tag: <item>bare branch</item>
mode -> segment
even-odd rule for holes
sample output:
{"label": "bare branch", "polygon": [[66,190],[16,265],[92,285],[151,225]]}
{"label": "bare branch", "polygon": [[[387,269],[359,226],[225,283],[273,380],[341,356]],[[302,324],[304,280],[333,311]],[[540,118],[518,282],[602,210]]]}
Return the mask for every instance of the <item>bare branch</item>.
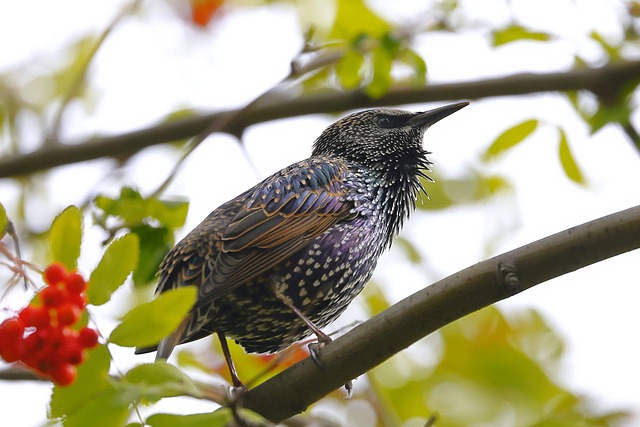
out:
{"label": "bare branch", "polygon": [[[371,107],[462,99],[475,99],[500,96],[509,96],[543,92],[587,90],[599,95],[616,90],[622,83],[640,80],[640,61],[629,61],[592,69],[580,69],[557,73],[535,74],[528,73],[476,81],[429,85],[423,88],[395,87],[380,99],[371,99],[359,92],[346,93],[337,91],[284,100],[282,95],[263,100],[248,110],[228,121],[220,131],[237,135],[248,126],[262,122],[290,117]],[[121,135],[96,137],[70,144],[59,144],[54,147],[44,147],[31,153],[0,159],[0,178],[4,178],[30,174],[58,166],[96,159],[104,157],[131,155],[147,147],[191,137],[203,131],[213,122],[224,116],[235,115],[236,109],[186,118],[164,123],[148,128]]]}
{"label": "bare branch", "polygon": [[550,279],[640,247],[640,205],[572,228],[479,263],[439,281],[398,303],[325,346],[320,353],[321,369],[309,357],[251,390],[244,397],[244,406],[261,414],[274,422],[280,422],[301,412],[313,403],[352,379],[366,372],[423,337],[472,312],[509,297]]}

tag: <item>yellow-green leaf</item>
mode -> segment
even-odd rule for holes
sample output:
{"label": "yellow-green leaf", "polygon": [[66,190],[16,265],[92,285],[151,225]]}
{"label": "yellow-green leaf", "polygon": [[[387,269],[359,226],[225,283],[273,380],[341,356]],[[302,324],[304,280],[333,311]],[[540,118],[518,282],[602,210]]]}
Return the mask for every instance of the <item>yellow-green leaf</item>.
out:
{"label": "yellow-green leaf", "polygon": [[[146,421],[146,425],[153,427],[224,427],[231,424],[234,418],[230,408],[221,408],[211,413],[202,413],[185,415],[167,414],[155,414],[149,417]],[[254,425],[258,426],[271,424],[262,417],[254,412],[247,409],[240,408],[238,411],[240,418],[246,421],[246,425]]]}
{"label": "yellow-green leaf", "polygon": [[373,37],[379,37],[390,29],[390,25],[378,15],[369,9],[362,0],[344,0],[336,2],[337,8],[333,27],[329,36],[330,40],[339,40],[350,41],[363,34]]}
{"label": "yellow-green leaf", "polygon": [[371,54],[373,70],[373,75],[371,80],[365,89],[365,93],[372,98],[378,98],[384,95],[388,90],[392,82],[391,72],[393,57],[390,51],[382,47],[375,48]]}
{"label": "yellow-green leaf", "polygon": [[600,45],[601,48],[606,52],[610,59],[610,60],[614,61],[620,59],[620,52],[621,46],[615,46],[607,42],[603,36],[598,32],[594,30],[590,34],[590,38]]}
{"label": "yellow-green leaf", "polygon": [[72,270],[77,267],[77,259],[79,259],[82,236],[82,213],[76,206],[69,206],[56,217],[53,221],[49,236],[49,240],[53,262],[60,262],[65,265],[68,269]]}
{"label": "yellow-green leaf", "polygon": [[0,205],[0,237],[1,239],[4,235],[8,222],[8,218],[4,207],[1,202]]}
{"label": "yellow-green leaf", "polygon": [[399,59],[410,67],[414,71],[414,76],[411,82],[416,86],[423,86],[426,84],[426,80],[427,66],[423,58],[419,55],[413,50],[408,48],[402,49],[399,55]]}
{"label": "yellow-green leaf", "polygon": [[362,81],[363,76],[361,68],[364,61],[363,55],[354,50],[349,49],[336,65],[336,74],[341,86],[346,90],[354,89],[360,86]]}
{"label": "yellow-green leaf", "polygon": [[520,143],[536,130],[539,122],[535,119],[530,119],[516,125],[506,130],[498,136],[485,152],[482,157],[485,162],[492,159]]}
{"label": "yellow-green leaf", "polygon": [[146,421],[146,425],[153,427],[224,427],[234,419],[228,407],[211,413],[204,413],[184,415],[168,414],[155,414],[149,417]]}
{"label": "yellow-green leaf", "polygon": [[111,295],[118,287],[122,285],[131,272],[134,270],[138,263],[139,251],[139,240],[137,235],[133,234],[127,234],[111,243],[104,254],[98,265],[91,274],[87,291],[87,295],[91,304],[98,305],[103,304],[110,300]]}
{"label": "yellow-green leaf", "polygon": [[560,161],[563,169],[568,178],[579,184],[585,184],[586,182],[582,173],[570,149],[565,131],[559,128],[560,136],[559,147],[558,149]]}
{"label": "yellow-green leaf", "polygon": [[550,39],[550,35],[542,32],[535,32],[518,25],[512,25],[505,28],[493,32],[493,46],[498,46],[517,41],[525,40],[540,41],[546,41]]}
{"label": "yellow-green leaf", "polygon": [[139,365],[127,372],[126,377],[127,382],[135,384],[139,387],[138,392],[139,396],[146,401],[154,402],[164,397],[171,397],[183,395],[187,395],[195,397],[200,395],[200,391],[190,377],[174,366],[162,361]]}
{"label": "yellow-green leaf", "polygon": [[192,286],[188,286],[163,292],[158,298],[150,302],[137,306],[124,315],[121,323],[111,332],[110,341],[116,344],[126,347],[143,347],[156,344],[175,330],[194,304],[198,290]]}
{"label": "yellow-green leaf", "polygon": [[79,407],[76,411],[65,416],[61,426],[68,427],[106,427],[123,426],[129,416],[129,407],[130,403],[127,395],[123,395],[122,391],[114,388],[109,388],[104,390],[99,394],[90,399],[86,399],[83,405]]}

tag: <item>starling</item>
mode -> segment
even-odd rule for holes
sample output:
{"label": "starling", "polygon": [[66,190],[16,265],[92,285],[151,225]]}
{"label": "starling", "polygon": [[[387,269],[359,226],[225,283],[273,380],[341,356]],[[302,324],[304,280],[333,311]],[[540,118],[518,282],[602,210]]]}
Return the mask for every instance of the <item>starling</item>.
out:
{"label": "starling", "polygon": [[[430,164],[422,144],[424,132],[431,125],[466,106],[469,102],[462,102],[419,113],[393,109],[372,109],[348,115],[328,127],[315,142],[311,157],[283,169],[216,209],[168,253],[161,265],[157,293],[184,286],[197,286],[198,297],[190,312],[176,331],[158,344],[156,359],[167,359],[176,345],[199,339],[214,333],[218,335],[235,385],[242,386],[233,366],[224,337],[232,338],[250,353],[270,353],[277,352],[314,333],[322,344],[331,339],[319,329],[334,321],[360,292],[371,276],[381,253],[389,246],[405,220],[414,209]],[[137,349],[140,354],[157,348]]]}

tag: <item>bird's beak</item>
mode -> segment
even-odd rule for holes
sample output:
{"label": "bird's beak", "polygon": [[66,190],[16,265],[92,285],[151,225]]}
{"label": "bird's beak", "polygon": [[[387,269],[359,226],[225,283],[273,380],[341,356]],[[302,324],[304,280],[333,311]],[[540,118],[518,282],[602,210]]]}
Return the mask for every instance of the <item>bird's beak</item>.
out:
{"label": "bird's beak", "polygon": [[429,111],[417,113],[407,121],[406,125],[413,127],[421,127],[425,129],[444,118],[469,105],[469,102],[465,101],[440,107]]}

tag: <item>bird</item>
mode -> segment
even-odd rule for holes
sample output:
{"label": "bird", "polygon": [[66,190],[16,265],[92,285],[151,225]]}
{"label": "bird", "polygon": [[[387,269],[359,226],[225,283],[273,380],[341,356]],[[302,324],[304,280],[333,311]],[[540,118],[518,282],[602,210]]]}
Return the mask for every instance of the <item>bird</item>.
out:
{"label": "bird", "polygon": [[[415,207],[419,193],[424,191],[423,182],[431,180],[427,174],[432,165],[423,146],[424,132],[433,124],[466,106],[469,102],[460,102],[423,112],[413,112],[396,109],[370,109],[350,114],[329,125],[314,142],[311,156],[280,170],[216,209],[169,251],[160,265],[156,294],[185,286],[196,286],[197,296],[194,305],[176,330],[153,347],[136,349],[136,353],[156,352],[156,360],[168,359],[176,345],[193,341],[214,334],[218,335],[234,387],[243,386],[233,364],[226,339],[233,339],[249,353],[276,353],[315,333],[320,347],[332,340],[321,329],[335,320],[361,291],[372,275],[381,254],[388,248]],[[318,346],[310,348],[315,358]]]}

